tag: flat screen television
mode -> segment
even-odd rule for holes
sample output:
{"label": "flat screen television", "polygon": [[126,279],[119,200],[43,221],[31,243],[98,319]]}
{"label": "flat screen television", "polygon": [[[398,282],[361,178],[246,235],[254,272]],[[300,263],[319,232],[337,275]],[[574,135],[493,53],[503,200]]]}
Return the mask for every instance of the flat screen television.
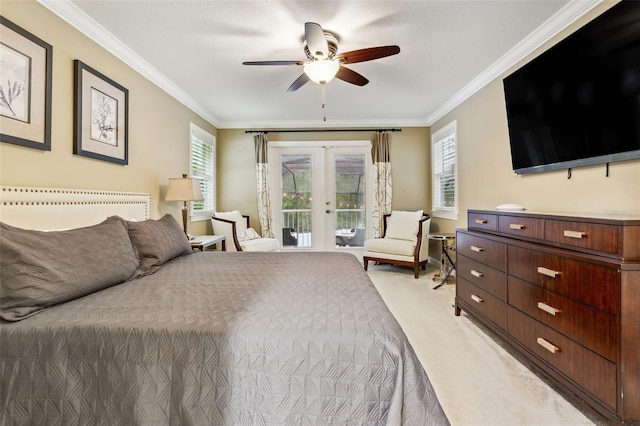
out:
{"label": "flat screen television", "polygon": [[640,158],[640,1],[629,0],[617,4],[574,33],[508,76],[503,79],[513,171],[520,174],[636,159]]}

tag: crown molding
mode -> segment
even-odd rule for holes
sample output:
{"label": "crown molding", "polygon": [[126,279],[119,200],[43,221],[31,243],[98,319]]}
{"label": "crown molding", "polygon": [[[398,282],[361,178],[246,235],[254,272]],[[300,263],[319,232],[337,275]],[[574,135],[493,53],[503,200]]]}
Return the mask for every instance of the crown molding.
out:
{"label": "crown molding", "polygon": [[438,120],[458,106],[474,94],[501,75],[559,33],[602,2],[604,0],[573,0],[551,17],[494,63],[471,81],[451,98],[430,115],[426,119],[427,126],[431,126]]}
{"label": "crown molding", "polygon": [[55,14],[73,27],[108,51],[187,107],[192,110],[215,127],[219,127],[219,120],[212,113],[152,66],[93,19],[68,0],[36,0],[43,6]]}

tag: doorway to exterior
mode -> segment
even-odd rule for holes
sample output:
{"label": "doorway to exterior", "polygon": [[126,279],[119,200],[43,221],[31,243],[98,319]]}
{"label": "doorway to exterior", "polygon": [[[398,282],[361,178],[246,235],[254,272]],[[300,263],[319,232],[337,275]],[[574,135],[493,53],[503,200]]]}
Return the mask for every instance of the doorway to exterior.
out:
{"label": "doorway to exterior", "polygon": [[280,238],[283,250],[343,250],[361,254],[364,241],[370,233],[369,210],[372,203],[372,167],[369,141],[305,142],[269,142],[269,166],[271,178],[273,225],[276,235]]}

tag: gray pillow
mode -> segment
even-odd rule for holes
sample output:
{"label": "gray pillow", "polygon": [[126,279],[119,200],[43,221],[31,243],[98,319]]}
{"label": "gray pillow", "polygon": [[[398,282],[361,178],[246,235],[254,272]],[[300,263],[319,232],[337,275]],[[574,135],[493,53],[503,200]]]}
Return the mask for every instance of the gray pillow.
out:
{"label": "gray pillow", "polygon": [[167,214],[158,220],[151,219],[139,222],[128,221],[128,228],[129,235],[140,261],[139,267],[133,277],[145,275],[155,272],[162,264],[178,256],[192,253],[192,249],[186,235],[181,227],[172,215]]}
{"label": "gray pillow", "polygon": [[128,235],[126,221],[114,215],[101,223],[93,226],[69,230],[48,232],[20,229],[0,222],[0,318],[10,321],[18,321],[34,314],[52,305],[68,301],[127,280],[132,276],[139,263]]}

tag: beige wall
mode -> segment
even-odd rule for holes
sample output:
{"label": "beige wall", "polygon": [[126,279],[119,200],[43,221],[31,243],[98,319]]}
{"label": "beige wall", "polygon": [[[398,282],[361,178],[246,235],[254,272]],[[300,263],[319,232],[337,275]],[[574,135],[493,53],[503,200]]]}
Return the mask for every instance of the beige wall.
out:
{"label": "beige wall", "polygon": [[[393,197],[392,201],[394,209],[422,209],[430,212],[431,201],[429,165],[430,161],[430,136],[428,128],[403,128],[401,132],[391,133],[391,156],[393,176]],[[246,134],[244,130],[228,130],[220,129],[218,140],[218,159],[217,163],[218,175],[218,211],[239,209],[257,219],[257,204],[255,174],[255,150],[252,134]],[[269,131],[268,135],[269,141],[303,141],[370,140],[371,132],[314,132],[288,133]],[[254,218],[254,225],[258,226]]]}
{"label": "beige wall", "polygon": [[[189,123],[192,122],[216,135],[217,130],[189,109],[43,7],[34,1],[2,1],[3,16],[53,46],[52,141],[52,151],[46,152],[0,142],[0,184],[5,185],[98,189],[149,192],[152,196],[152,217],[158,217],[165,213],[171,213],[181,222],[179,203],[167,203],[160,201],[165,193],[169,177],[179,177],[183,173],[189,173]],[[129,162],[128,166],[73,155],[73,59],[78,59],[127,88],[129,92]],[[189,229],[194,233],[203,233],[211,226],[205,222],[191,224]]]}
{"label": "beige wall", "polygon": [[[529,61],[530,57],[481,90],[432,126],[432,130],[436,131],[453,120],[457,120],[459,166],[459,199],[460,217],[458,221],[437,219],[433,222],[443,230],[452,232],[456,227],[467,227],[466,214],[467,209],[492,209],[503,203],[518,203],[530,210],[556,211],[565,213],[578,212],[613,214],[631,214],[640,215],[640,161],[635,160],[610,164],[609,178],[605,177],[605,165],[576,168],[572,169],[572,178],[567,180],[567,170],[517,176],[512,172],[502,78]],[[531,56],[535,56],[602,12],[614,3],[609,2],[600,5],[585,17]]]}

